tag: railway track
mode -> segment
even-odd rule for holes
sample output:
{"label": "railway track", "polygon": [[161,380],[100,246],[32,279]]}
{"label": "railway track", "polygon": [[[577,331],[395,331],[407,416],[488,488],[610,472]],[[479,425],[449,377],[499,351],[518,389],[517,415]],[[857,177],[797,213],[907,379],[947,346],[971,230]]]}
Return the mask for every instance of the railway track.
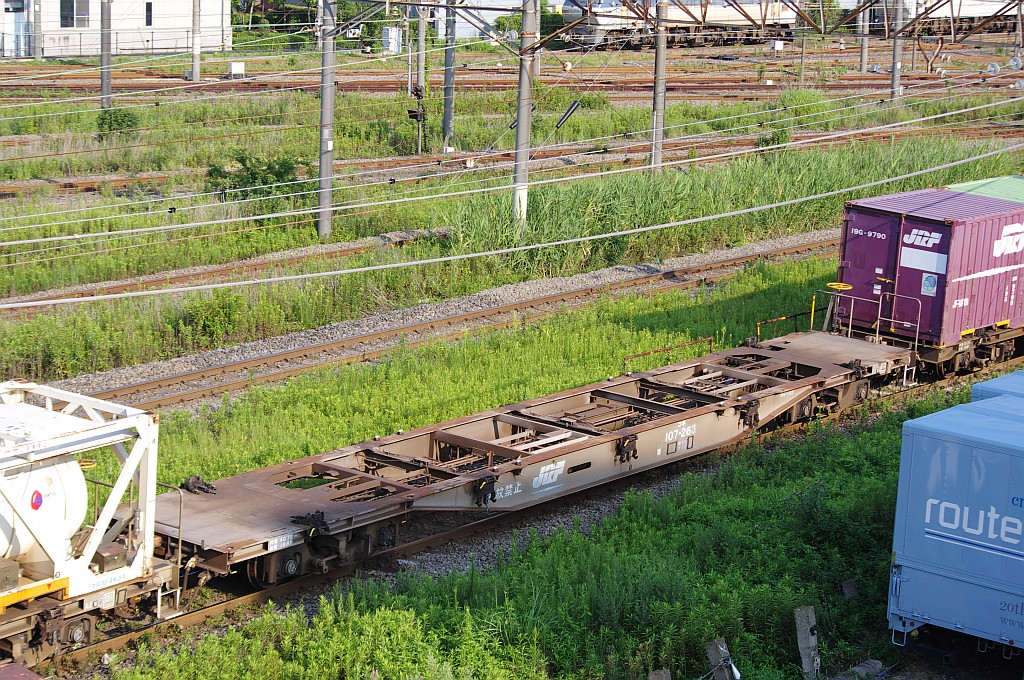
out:
{"label": "railway track", "polygon": [[[157,378],[91,393],[93,397],[121,402],[149,410],[171,407],[246,389],[254,385],[280,382],[304,373],[325,367],[376,360],[393,352],[396,347],[414,348],[430,342],[462,338],[468,326],[478,329],[502,329],[538,320],[556,312],[566,305],[592,300],[602,295],[630,290],[666,291],[691,289],[724,277],[727,271],[761,259],[775,259],[801,254],[834,250],[838,245],[838,238],[720,260],[702,265],[672,270],[592,287],[578,289],[400,326],[380,331],[263,355],[250,359],[230,362],[197,370]],[[191,386],[181,391],[168,391],[179,386]]]}
{"label": "railway track", "polygon": [[[774,85],[760,84],[756,76],[721,75],[706,73],[687,77],[670,77],[666,85],[668,92],[694,95],[732,93],[768,88],[779,89]],[[293,78],[258,80],[251,78],[207,82],[194,90],[172,90],[169,95],[187,96],[192,92],[212,93],[227,92],[271,92],[284,89],[308,92],[319,92],[320,80]],[[598,71],[587,77],[579,73],[575,74],[573,84],[593,91],[610,92],[648,92],[653,86],[651,74],[637,68],[639,76]],[[481,77],[479,71],[459,68],[456,79],[456,91],[499,91],[516,89],[518,85],[511,70],[504,70]],[[405,78],[360,75],[356,77],[341,79],[336,83],[338,90],[377,93],[405,92]],[[63,82],[59,79],[31,80],[17,87],[19,93],[58,91],[70,94],[94,94],[99,87],[98,78]],[[816,89],[830,91],[847,91],[883,87],[888,83],[888,74],[855,74],[842,75],[831,82],[815,85]],[[144,80],[123,78],[112,81],[112,91],[124,93],[135,92],[142,94],[167,89],[167,83],[151,79]],[[936,75],[906,73],[903,78],[906,85],[943,81]],[[550,86],[564,84],[564,73],[542,74],[537,82]],[[440,74],[435,74],[435,78],[440,85]]]}
{"label": "railway track", "polygon": [[[202,173],[184,171],[173,174],[158,174],[141,177],[119,177],[104,179],[70,180],[44,184],[34,183],[0,184],[0,199],[15,198],[27,192],[44,190],[59,194],[99,193],[106,190],[126,190],[134,187],[158,185],[174,178],[197,176]],[[514,151],[488,152],[485,158],[474,152],[442,155],[409,156],[396,158],[337,160],[333,166],[339,171],[355,166],[361,172],[368,170],[392,170],[432,166],[465,167],[468,162],[481,165],[511,162],[514,158]],[[1024,127],[1010,124],[902,129],[858,134],[858,140],[888,140],[894,138],[916,137],[955,136],[960,139],[1014,138],[1024,135]],[[552,160],[576,154],[602,154],[611,153],[632,154],[649,152],[649,141],[640,141],[626,146],[611,148],[618,143],[612,139],[606,147],[566,147],[534,150],[531,160]],[[696,148],[710,150],[735,150],[755,147],[758,135],[749,135],[747,139],[666,141],[662,147],[666,156]],[[793,142],[821,136],[819,132],[805,132],[792,135]],[[816,145],[811,143],[804,148],[831,144],[836,142],[827,141]],[[694,162],[702,162],[699,156]]]}
{"label": "railway track", "polygon": [[[51,300],[73,298],[83,298],[207,282],[243,274],[247,275],[267,270],[309,261],[338,259],[386,248],[403,246],[422,238],[423,234],[412,232],[410,236],[379,245],[354,246],[339,248],[335,250],[299,254],[284,258],[238,262],[204,271],[172,275],[154,275],[142,281],[128,283],[104,284],[77,291],[56,293],[25,299],[40,302]],[[46,306],[2,310],[0,318],[24,318],[46,311]],[[429,235],[444,236],[443,230],[437,230]]]}
{"label": "railway track", "polygon": [[[186,629],[198,627],[218,618],[229,612],[284,599],[331,583],[354,574],[365,564],[392,563],[395,558],[409,557],[449,543],[467,539],[475,535],[489,533],[504,526],[545,514],[562,505],[635,485],[638,479],[665,478],[704,460],[708,456],[722,456],[748,445],[752,440],[745,440],[725,446],[696,458],[686,459],[633,476],[618,479],[595,488],[586,489],[570,496],[557,498],[513,512],[492,513],[481,519],[473,518],[460,525],[413,539],[373,555],[362,565],[350,565],[322,574],[310,575],[265,589],[241,595],[127,632],[118,634],[63,654],[62,659],[81,664],[95,663],[101,653],[127,649],[134,642],[169,629]],[[867,403],[873,407],[883,403],[905,403],[910,399],[953,384],[961,379],[955,375],[937,382],[910,386],[894,392],[876,395]],[[774,431],[759,434],[753,439],[762,444],[772,437],[798,434],[806,429],[807,423],[785,425]],[[979,371],[974,376],[982,377],[997,371],[1024,365],[1024,357],[1019,357]],[[847,412],[839,412],[817,419],[834,422],[849,416]]]}

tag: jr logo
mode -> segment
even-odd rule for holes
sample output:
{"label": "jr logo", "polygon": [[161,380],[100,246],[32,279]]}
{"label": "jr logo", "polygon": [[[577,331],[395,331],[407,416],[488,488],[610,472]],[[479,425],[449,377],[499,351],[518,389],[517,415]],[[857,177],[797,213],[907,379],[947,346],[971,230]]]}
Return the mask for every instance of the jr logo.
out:
{"label": "jr logo", "polygon": [[565,466],[565,461],[561,461],[549,464],[542,467],[538,475],[533,481],[532,486],[536,489],[555,483],[558,478],[563,471]]}
{"label": "jr logo", "polygon": [[1021,252],[1024,248],[1024,225],[1020,224],[1011,224],[1003,227],[1001,237],[994,242],[993,247],[993,257],[1000,257],[1005,254],[1012,254]]}
{"label": "jr logo", "polygon": [[916,245],[929,248],[936,244],[941,240],[943,234],[920,229],[914,229],[911,233],[904,235],[903,242],[909,245]]}

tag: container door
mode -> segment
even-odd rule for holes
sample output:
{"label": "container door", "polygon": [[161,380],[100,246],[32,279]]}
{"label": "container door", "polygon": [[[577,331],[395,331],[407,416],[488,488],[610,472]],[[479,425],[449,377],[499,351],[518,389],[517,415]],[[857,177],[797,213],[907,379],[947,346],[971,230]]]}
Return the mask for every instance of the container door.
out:
{"label": "container door", "polygon": [[896,278],[895,290],[901,297],[895,299],[892,309],[892,331],[909,338],[915,335],[915,326],[919,324],[919,338],[933,340],[941,329],[946,280],[947,264],[951,231],[947,224],[907,217],[903,222],[899,244],[899,267]]}
{"label": "container door", "polygon": [[[840,281],[852,286],[848,293],[851,299],[842,301],[837,310],[837,317],[844,325],[852,321],[853,326],[865,329],[873,329],[879,316],[878,304],[883,292],[891,292],[896,275],[896,266],[899,241],[901,216],[890,213],[877,213],[851,204],[847,209],[845,220],[839,276]],[[885,308],[881,316],[890,316],[889,310]]]}

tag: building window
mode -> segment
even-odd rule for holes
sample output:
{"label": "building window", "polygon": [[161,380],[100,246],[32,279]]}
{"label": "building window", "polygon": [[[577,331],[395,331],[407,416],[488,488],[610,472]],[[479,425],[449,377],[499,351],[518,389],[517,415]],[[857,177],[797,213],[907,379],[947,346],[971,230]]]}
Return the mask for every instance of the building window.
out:
{"label": "building window", "polygon": [[153,2],[145,2],[145,27],[153,27]]}
{"label": "building window", "polygon": [[89,0],[60,0],[60,28],[85,28],[89,26]]}
{"label": "building window", "polygon": [[21,13],[25,11],[24,4],[24,0],[5,0],[4,5],[4,11],[14,13]]}

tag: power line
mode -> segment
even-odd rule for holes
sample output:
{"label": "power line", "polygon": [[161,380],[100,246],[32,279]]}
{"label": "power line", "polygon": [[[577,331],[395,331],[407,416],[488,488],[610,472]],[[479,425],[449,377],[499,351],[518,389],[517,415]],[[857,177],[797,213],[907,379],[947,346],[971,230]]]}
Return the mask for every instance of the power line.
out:
{"label": "power line", "polygon": [[[0,246],[11,246],[63,241],[76,241],[108,235],[140,234],[236,223],[242,221],[303,215],[319,210],[313,208],[276,212],[253,216],[227,218],[175,225],[169,225],[84,234],[66,235],[0,242]],[[763,146],[753,151],[763,152],[846,137],[893,128],[914,123],[990,108],[1012,102],[1024,101],[1024,97],[1018,97],[1006,101],[984,104],[899,122],[880,125],[853,131],[843,131],[813,138]],[[402,204],[421,199],[416,197],[336,206],[337,210]],[[600,171],[572,177],[570,181],[623,174],[647,169],[634,167]],[[490,193],[507,190],[507,186],[497,186],[433,195],[437,197]],[[703,157],[699,160],[723,159],[751,153],[752,149],[726,152]],[[552,178],[531,182],[532,187],[569,181],[565,178]],[[692,163],[698,159],[682,159],[663,163],[663,167],[672,167]]]}
{"label": "power line", "polygon": [[[294,193],[279,195],[274,195],[266,197],[255,197],[226,202],[221,202],[210,204],[201,204],[197,206],[183,206],[176,209],[177,211],[196,210],[208,207],[223,207],[240,204],[249,203],[253,203],[273,198],[278,199],[288,198],[307,195],[312,192],[296,192]],[[52,226],[56,225],[77,223],[107,219],[112,219],[133,216],[137,217],[138,213],[126,213],[118,215],[89,217],[76,220],[68,220],[61,222],[49,222],[10,227],[5,227],[0,230],[20,230],[37,226]],[[812,124],[813,123],[832,122],[846,118],[857,117],[870,114],[872,112],[862,112],[857,114],[824,119],[820,118],[826,114],[824,113],[814,113],[778,120],[772,121],[773,124],[789,121],[794,121],[804,118],[818,119],[799,126]],[[583,157],[595,154],[600,152],[572,152],[549,160],[555,160],[576,157]],[[439,172],[426,178],[434,177],[442,180],[445,175],[461,175],[467,173],[466,169],[449,172]],[[350,189],[371,186],[388,183],[388,180],[383,180],[379,182],[368,182],[363,184],[349,185],[343,188]],[[362,172],[341,175],[335,175],[335,179],[341,179],[348,178],[362,174],[378,173],[381,171],[366,171]],[[679,137],[670,137],[666,141],[674,142],[689,138],[695,138],[701,135],[698,133]],[[131,204],[123,204],[127,206],[139,205],[149,203],[162,202],[175,199],[163,199],[158,199],[148,200]],[[839,110],[840,112],[852,109],[859,109],[874,102],[861,103]],[[603,137],[598,137],[571,142],[577,144],[606,139]],[[749,125],[732,128],[732,130],[741,130],[759,126],[763,123],[753,123]],[[83,238],[98,238],[109,232],[96,232],[89,235],[83,235]],[[543,148],[556,148],[565,144],[560,142],[549,147],[543,146],[535,147],[535,151],[545,150]],[[487,169],[491,170],[500,169],[510,164],[507,163],[496,166],[489,166]],[[828,103],[828,101],[796,105],[795,110],[806,105],[816,105],[820,103]],[[221,193],[215,192],[205,194],[191,195],[191,197],[198,197],[216,195]],[[634,134],[641,134],[647,131],[641,131],[625,133],[621,135],[615,135],[623,137]],[[731,137],[718,137],[722,139],[744,138],[749,135],[735,135]],[[275,185],[300,183],[311,181],[307,179],[305,179]],[[751,114],[742,114],[734,118],[758,115],[764,112],[755,112]],[[694,122],[671,127],[687,127],[691,125],[699,124],[701,122]],[[65,214],[71,211],[57,211],[49,214]],[[902,105],[910,105],[912,102],[908,97]],[[992,105],[1000,105],[1009,102],[1003,101],[992,103]],[[958,110],[953,112],[947,112],[946,115],[954,115],[960,113]],[[486,158],[486,156],[481,155],[474,157],[476,160]],[[479,181],[487,181],[494,178],[489,178],[480,180],[473,180],[471,183]],[[693,161],[700,161],[709,157],[699,157]],[[962,95],[951,95],[943,98],[954,98]],[[751,150],[741,153],[754,153],[760,150]],[[89,210],[92,208],[83,208],[73,210],[77,211]],[[937,91],[945,91],[947,87],[940,87]],[[791,129],[797,125],[792,125],[782,129]],[[623,145],[630,145],[635,142],[628,141]],[[825,113],[838,113],[837,111],[833,110]],[[775,113],[784,110],[774,110],[770,113]],[[849,97],[843,97],[833,101],[837,101]],[[730,131],[730,129],[718,131],[721,132]],[[601,153],[612,150],[601,150]],[[924,94],[928,93],[928,90],[921,93]],[[423,166],[431,165],[433,164],[423,164]],[[12,218],[0,218],[1,219],[14,219]],[[860,132],[855,130],[853,133]],[[505,151],[500,154],[504,155]]]}
{"label": "power line", "polygon": [[743,215],[807,202],[844,194],[911,178],[977,161],[989,157],[1018,150],[1024,147],[1024,142],[1003,149],[982,153],[971,157],[892,177],[803,197],[713,215],[654,225],[526,245],[401,262],[373,265],[348,269],[273,277],[269,278],[152,290],[100,295],[87,298],[64,298],[53,300],[18,302],[0,304],[0,309],[8,309],[81,303],[86,302],[173,294],[178,295],[191,292],[306,280],[443,263],[524,252],[559,246],[588,242],[633,235]]}

